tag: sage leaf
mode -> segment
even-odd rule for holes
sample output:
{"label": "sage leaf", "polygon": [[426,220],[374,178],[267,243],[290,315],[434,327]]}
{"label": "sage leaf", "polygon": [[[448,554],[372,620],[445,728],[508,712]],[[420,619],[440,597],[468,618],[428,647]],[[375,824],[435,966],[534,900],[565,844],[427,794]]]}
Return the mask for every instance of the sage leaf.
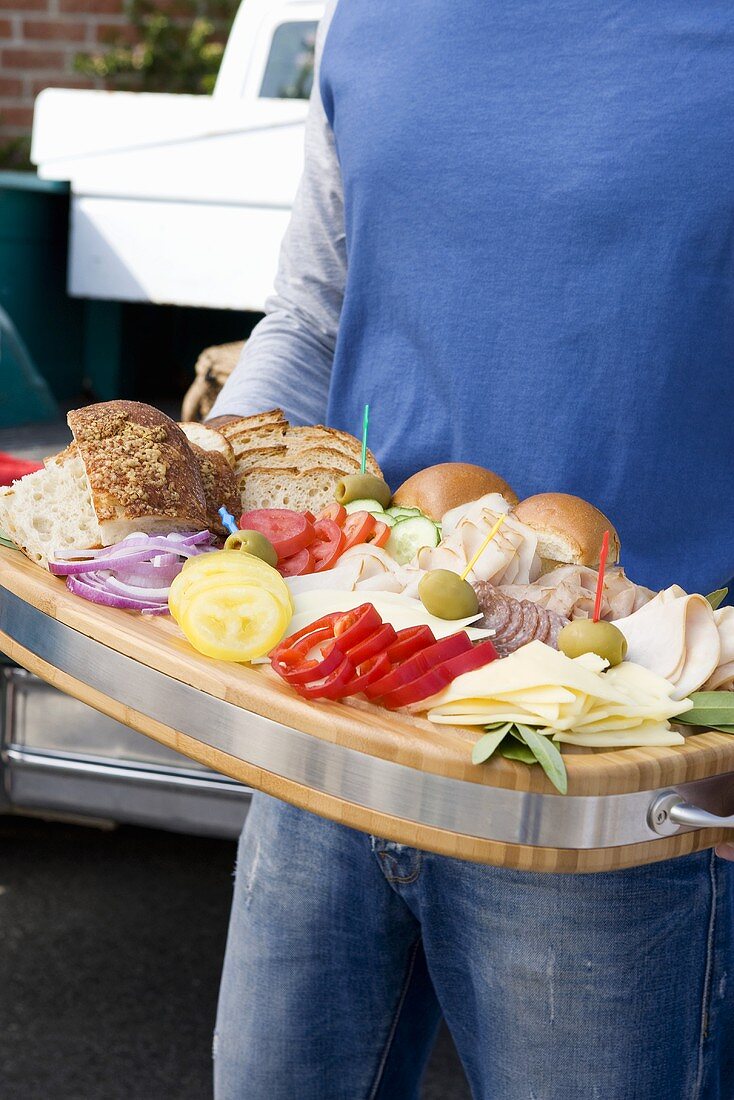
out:
{"label": "sage leaf", "polygon": [[708,594],[706,598],[714,610],[718,609],[728,594],[728,588],[726,587],[714,591]]}
{"label": "sage leaf", "polygon": [[485,733],[474,745],[472,751],[472,762],[475,764],[480,764],[487,761],[494,753],[503,741],[510,727],[510,723],[506,723],[498,728]]}
{"label": "sage leaf", "polygon": [[562,794],[566,794],[568,786],[567,774],[564,761],[558,749],[548,736],[540,734],[535,730],[525,725],[518,724],[517,729],[549,779],[556,789]]}
{"label": "sage leaf", "polygon": [[528,764],[533,765],[538,762],[535,756],[526,744],[509,738],[501,747],[499,751],[502,756],[508,759],[514,760]]}
{"label": "sage leaf", "polygon": [[690,697],[694,705],[692,709],[674,718],[677,723],[708,727],[719,726],[734,726],[734,693],[725,691],[694,692]]}

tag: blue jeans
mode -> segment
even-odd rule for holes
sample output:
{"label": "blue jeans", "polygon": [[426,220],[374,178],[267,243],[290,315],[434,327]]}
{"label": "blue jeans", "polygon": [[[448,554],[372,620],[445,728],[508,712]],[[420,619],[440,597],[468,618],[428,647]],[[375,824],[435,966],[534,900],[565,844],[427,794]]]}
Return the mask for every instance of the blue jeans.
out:
{"label": "blue jeans", "polygon": [[454,860],[372,838],[258,794],[254,800],[240,844],[234,898],[215,1035],[215,1100],[415,1100],[442,1013],[448,1023],[476,1100],[734,1100],[734,867],[709,852],[623,872],[581,876],[521,873]]}

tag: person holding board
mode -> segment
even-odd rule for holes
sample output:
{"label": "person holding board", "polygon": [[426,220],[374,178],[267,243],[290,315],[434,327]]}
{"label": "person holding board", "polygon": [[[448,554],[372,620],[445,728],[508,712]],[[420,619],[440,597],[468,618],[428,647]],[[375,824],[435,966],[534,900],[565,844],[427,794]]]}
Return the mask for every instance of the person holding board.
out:
{"label": "person holding board", "polygon": [[[215,419],[282,406],[291,420],[357,431],[369,401],[372,445],[391,485],[433,462],[461,460],[495,468],[524,496],[552,489],[573,493],[597,503],[620,529],[629,576],[656,589],[676,581],[691,591],[711,591],[734,574],[734,356],[734,174],[734,13],[721,0],[632,2],[591,7],[576,0],[514,3],[343,0],[329,5],[320,29],[303,173],[268,310],[211,413]],[[734,867],[712,851],[612,874],[536,875],[451,860],[350,830],[257,794],[242,837],[215,1039],[216,1100],[414,1100],[442,1014],[451,1031],[475,1097],[487,1100],[730,1100],[734,1095]]]}

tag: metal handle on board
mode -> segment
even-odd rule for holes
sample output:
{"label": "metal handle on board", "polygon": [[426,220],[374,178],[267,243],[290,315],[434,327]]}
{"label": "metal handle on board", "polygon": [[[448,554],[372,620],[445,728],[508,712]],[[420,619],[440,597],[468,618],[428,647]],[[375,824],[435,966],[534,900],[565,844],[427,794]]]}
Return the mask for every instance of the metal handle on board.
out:
{"label": "metal handle on board", "polygon": [[651,804],[648,813],[648,824],[653,831],[663,836],[673,835],[684,829],[717,828],[734,828],[734,815],[720,816],[688,802],[676,791],[668,790],[658,795]]}

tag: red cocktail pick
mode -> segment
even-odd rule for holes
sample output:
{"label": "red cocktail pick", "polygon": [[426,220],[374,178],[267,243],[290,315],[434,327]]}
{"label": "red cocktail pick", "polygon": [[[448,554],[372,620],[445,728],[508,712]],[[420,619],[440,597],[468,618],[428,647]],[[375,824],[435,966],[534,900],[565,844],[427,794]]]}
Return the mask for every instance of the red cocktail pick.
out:
{"label": "red cocktail pick", "polygon": [[603,592],[605,571],[609,548],[610,533],[608,529],[604,534],[602,544],[600,555],[597,586],[593,614],[593,621],[598,622],[600,617]]}

